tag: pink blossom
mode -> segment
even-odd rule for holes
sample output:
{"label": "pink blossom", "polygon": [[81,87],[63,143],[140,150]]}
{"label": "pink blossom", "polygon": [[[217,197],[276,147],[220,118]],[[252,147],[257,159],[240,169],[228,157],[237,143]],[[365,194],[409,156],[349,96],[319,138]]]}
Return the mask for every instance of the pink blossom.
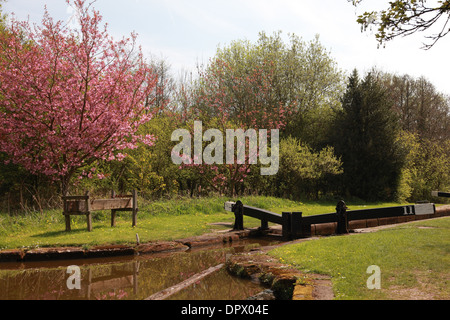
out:
{"label": "pink blossom", "polygon": [[3,114],[0,120],[0,151],[8,154],[14,163],[22,165],[32,173],[40,173],[68,183],[77,169],[90,164],[97,159],[109,161],[126,157],[126,153],[114,153],[129,148],[136,148],[139,141],[151,145],[155,138],[151,136],[140,137],[137,133],[139,126],[153,118],[148,109],[148,98],[156,89],[157,77],[152,68],[145,62],[141,51],[135,49],[136,35],[132,34],[129,38],[116,41],[111,38],[106,27],[101,27],[102,16],[86,4],[86,0],[77,0],[73,3],[80,13],[81,31],[70,30],[63,21],[54,22],[46,10],[41,26],[13,20],[8,33],[0,32],[0,45],[2,56],[11,58],[0,60],[0,90]]}

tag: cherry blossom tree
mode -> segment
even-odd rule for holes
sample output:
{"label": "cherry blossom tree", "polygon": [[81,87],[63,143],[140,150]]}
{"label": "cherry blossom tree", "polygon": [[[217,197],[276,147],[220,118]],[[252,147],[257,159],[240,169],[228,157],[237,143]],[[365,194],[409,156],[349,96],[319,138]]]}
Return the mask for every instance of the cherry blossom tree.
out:
{"label": "cherry blossom tree", "polygon": [[149,97],[154,96],[157,80],[156,74],[143,57],[141,50],[136,45],[136,33],[117,41],[108,34],[107,25],[102,25],[102,16],[83,0],[75,0],[73,4],[78,12],[79,27],[74,30],[61,21],[55,22],[46,11],[41,25],[32,25],[28,22],[12,21],[8,33],[0,36],[0,151],[5,152],[13,162],[36,174],[43,174],[60,183],[62,195],[67,194],[73,177],[81,168],[101,159],[107,161],[123,159],[126,155],[125,149],[136,148],[139,141],[152,146],[155,137],[138,135],[137,131],[140,125],[152,119]]}
{"label": "cherry blossom tree", "polygon": [[[276,99],[272,85],[275,75],[274,71],[275,67],[274,62],[266,61],[253,65],[248,64],[244,71],[219,57],[212,59],[206,70],[200,73],[200,85],[195,94],[194,101],[189,118],[202,120],[206,128],[215,128],[222,132],[225,137],[227,129],[240,129],[246,132],[250,129],[260,130],[265,129],[270,137],[271,130],[279,130],[284,128],[292,108],[292,103],[282,103]],[[245,154],[245,161],[236,161],[212,165],[204,163],[198,164],[193,157],[182,163],[181,168],[189,168],[197,171],[203,181],[216,192],[233,196],[239,186],[243,184],[245,180],[249,175],[252,169],[261,164],[253,164],[250,158],[257,158],[260,154],[252,150],[249,145],[249,141],[245,139],[244,145],[234,145],[234,140],[225,143],[232,143],[232,149],[242,149],[249,152]],[[188,122],[189,131],[194,132]],[[262,146],[261,138],[258,143]],[[266,150],[269,145],[264,145]]]}

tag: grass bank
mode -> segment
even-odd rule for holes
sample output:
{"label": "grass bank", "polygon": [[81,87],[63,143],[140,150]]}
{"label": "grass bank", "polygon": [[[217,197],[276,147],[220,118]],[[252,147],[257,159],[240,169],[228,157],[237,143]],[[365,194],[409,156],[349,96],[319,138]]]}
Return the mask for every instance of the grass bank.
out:
{"label": "grass bank", "polygon": [[[371,233],[356,234],[347,236],[334,236],[281,247],[268,253],[285,263],[290,264],[303,271],[330,275],[332,279],[334,292],[337,299],[369,299],[373,300],[388,299],[402,300],[407,299],[446,300],[450,299],[450,217],[438,219],[419,221],[413,223],[401,225]],[[368,266],[379,266],[381,274],[381,290],[368,290],[367,282],[372,273],[367,273]]]}
{"label": "grass bank", "polygon": [[[11,216],[0,212],[0,249],[29,248],[59,246],[89,246],[107,244],[126,244],[135,243],[137,234],[139,235],[141,242],[160,240],[171,240],[189,237],[207,233],[214,229],[225,229],[230,227],[211,224],[219,222],[225,222],[230,224],[234,222],[234,214],[224,211],[222,204],[230,199],[224,197],[200,198],[199,199],[185,198],[151,202],[139,201],[139,213],[136,227],[131,227],[131,217],[129,213],[122,212],[117,214],[116,227],[110,227],[110,213],[106,211],[93,213],[93,232],[87,232],[85,217],[72,216],[72,232],[65,232],[65,223],[61,210],[49,210],[41,213],[37,212]],[[279,213],[286,211],[300,211],[307,215],[335,212],[336,201],[294,201],[270,197],[254,197],[244,197],[240,199],[244,204],[257,207]],[[361,202],[349,202],[348,206],[352,209],[396,205],[389,203],[376,203],[368,204]],[[243,224],[247,227],[255,227],[259,225],[259,221],[245,216]]]}

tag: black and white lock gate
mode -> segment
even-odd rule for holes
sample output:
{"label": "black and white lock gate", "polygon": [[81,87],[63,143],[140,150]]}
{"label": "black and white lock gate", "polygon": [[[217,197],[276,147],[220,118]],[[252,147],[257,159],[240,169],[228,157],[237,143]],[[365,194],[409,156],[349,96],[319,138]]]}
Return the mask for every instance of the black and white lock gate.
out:
{"label": "black and white lock gate", "polygon": [[432,191],[431,195],[435,197],[450,197],[450,193],[446,192],[434,191]]}
{"label": "black and white lock gate", "polygon": [[234,230],[244,230],[243,216],[249,216],[261,220],[261,225],[260,230],[265,230],[269,229],[268,224],[269,222],[281,225],[283,237],[287,239],[294,239],[308,237],[311,232],[311,225],[315,224],[332,223],[337,223],[336,234],[343,234],[348,233],[348,221],[373,219],[417,215],[423,215],[436,214],[435,205],[431,203],[379,208],[354,210],[348,210],[345,202],[341,200],[337,204],[335,213],[323,214],[303,217],[301,212],[283,212],[281,215],[270,211],[245,205],[241,201],[233,202],[225,202],[224,209],[235,214]]}

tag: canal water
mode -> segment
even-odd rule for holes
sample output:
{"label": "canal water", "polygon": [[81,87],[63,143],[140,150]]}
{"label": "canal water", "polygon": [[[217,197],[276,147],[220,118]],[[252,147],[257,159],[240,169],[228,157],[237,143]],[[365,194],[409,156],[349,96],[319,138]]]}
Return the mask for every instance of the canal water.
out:
{"label": "canal water", "polygon": [[[224,263],[227,255],[247,251],[258,246],[272,244],[268,240],[243,240],[235,244],[171,253],[136,256],[82,260],[17,263],[0,263],[0,300],[141,300],[172,286],[176,285],[209,268]],[[250,280],[237,278],[230,274],[223,268],[167,298],[169,300],[242,300],[261,292],[264,288]],[[73,273],[68,266],[78,266],[80,273],[80,287],[71,289],[69,283],[73,283],[69,278]]]}

